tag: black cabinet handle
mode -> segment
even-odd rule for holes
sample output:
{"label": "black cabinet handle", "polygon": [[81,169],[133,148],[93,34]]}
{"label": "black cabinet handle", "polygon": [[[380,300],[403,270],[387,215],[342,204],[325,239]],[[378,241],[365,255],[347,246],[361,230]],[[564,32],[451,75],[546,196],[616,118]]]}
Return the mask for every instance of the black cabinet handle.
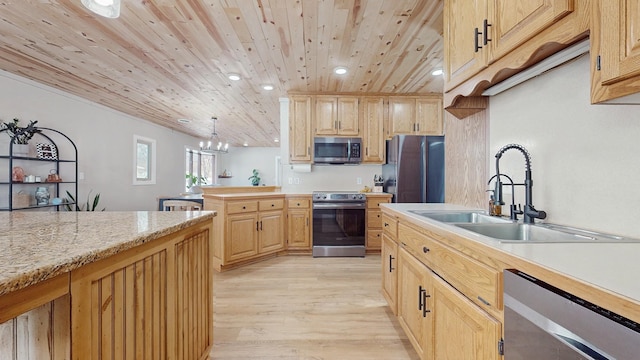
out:
{"label": "black cabinet handle", "polygon": [[275,205],[276,204],[271,204],[271,207],[274,207]]}
{"label": "black cabinet handle", "polygon": [[480,45],[479,36],[482,35],[482,31],[481,33],[477,27],[474,29],[475,35],[474,33],[474,38],[475,52],[477,52],[483,47]]}
{"label": "black cabinet handle", "polygon": [[243,206],[242,208],[243,210],[246,209],[246,206]]}
{"label": "black cabinet handle", "polygon": [[388,227],[390,225],[388,223],[384,223],[384,227]]}
{"label": "black cabinet handle", "polygon": [[297,206],[300,206],[300,203],[297,203]]}
{"label": "black cabinet handle", "polygon": [[390,273],[393,272],[394,269],[392,265],[392,262],[395,258],[391,255],[389,255],[389,271]]}
{"label": "black cabinet handle", "polygon": [[423,246],[423,253],[427,253],[431,250],[425,246]]}
{"label": "black cabinet handle", "polygon": [[256,231],[259,231],[259,223],[257,220],[256,225]]}
{"label": "black cabinet handle", "polygon": [[491,39],[489,37],[489,30],[488,28],[493,25],[488,23],[488,19],[484,19],[483,27],[484,29],[484,39],[483,44],[486,45],[487,45],[490,40],[491,42]]}
{"label": "black cabinet handle", "polygon": [[261,232],[263,228],[262,225],[262,221],[260,221],[260,230]]}
{"label": "black cabinet handle", "polygon": [[422,314],[423,318],[425,318],[427,313],[430,313],[431,311],[427,309],[426,304],[426,299],[431,297],[426,292],[426,290],[424,290],[422,299],[423,303]]}
{"label": "black cabinet handle", "polygon": [[418,294],[419,298],[419,306],[418,310],[423,310],[426,306],[424,299],[425,299],[423,295],[425,292],[426,294],[426,289],[424,289],[420,284],[419,286],[419,290]]}

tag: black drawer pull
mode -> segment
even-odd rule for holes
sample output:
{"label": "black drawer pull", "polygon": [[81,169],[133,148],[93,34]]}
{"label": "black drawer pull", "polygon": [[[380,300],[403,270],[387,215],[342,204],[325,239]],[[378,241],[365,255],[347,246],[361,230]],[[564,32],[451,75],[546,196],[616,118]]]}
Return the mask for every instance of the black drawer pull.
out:
{"label": "black drawer pull", "polygon": [[246,206],[243,206],[242,208],[243,210],[246,209]]}
{"label": "black drawer pull", "polygon": [[427,253],[431,250],[425,246],[423,246],[423,253]]}

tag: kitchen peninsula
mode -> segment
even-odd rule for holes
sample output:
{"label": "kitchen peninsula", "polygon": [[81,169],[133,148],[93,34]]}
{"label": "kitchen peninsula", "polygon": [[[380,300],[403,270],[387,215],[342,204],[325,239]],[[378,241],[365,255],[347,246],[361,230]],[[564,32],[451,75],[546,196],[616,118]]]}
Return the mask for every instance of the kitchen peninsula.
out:
{"label": "kitchen peninsula", "polygon": [[0,323],[0,353],[40,359],[147,358],[197,359],[207,355],[213,342],[212,268],[210,264],[212,224],[215,212],[141,212],[16,212],[0,214]]}

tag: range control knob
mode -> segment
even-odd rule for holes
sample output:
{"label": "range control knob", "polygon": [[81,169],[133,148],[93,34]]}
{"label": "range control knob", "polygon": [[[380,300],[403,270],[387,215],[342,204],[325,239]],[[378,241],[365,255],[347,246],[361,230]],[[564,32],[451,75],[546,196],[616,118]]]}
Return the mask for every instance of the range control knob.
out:
{"label": "range control knob", "polygon": [[363,200],[364,199],[364,195],[363,194],[359,194],[358,197],[359,200]]}
{"label": "range control knob", "polygon": [[322,199],[326,199],[327,197],[327,195],[326,194],[322,194]]}

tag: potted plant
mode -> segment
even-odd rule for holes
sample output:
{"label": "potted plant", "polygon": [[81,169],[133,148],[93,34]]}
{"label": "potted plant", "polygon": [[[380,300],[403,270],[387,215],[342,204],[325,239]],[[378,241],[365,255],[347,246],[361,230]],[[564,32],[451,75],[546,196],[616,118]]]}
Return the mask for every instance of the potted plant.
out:
{"label": "potted plant", "polygon": [[257,169],[253,169],[252,172],[252,176],[251,176],[247,179],[250,180],[253,186],[258,186],[260,182],[261,178],[260,179],[259,173]]}
{"label": "potted plant", "polygon": [[2,129],[0,129],[0,132],[5,132],[11,137],[13,145],[13,149],[15,154],[24,155],[28,155],[28,143],[31,138],[37,133],[42,132],[35,125],[38,121],[32,121],[25,127],[20,127],[18,123],[20,119],[14,118],[12,122],[4,123]]}
{"label": "potted plant", "polygon": [[[68,198],[64,198],[64,206],[66,211],[97,211],[98,204],[100,199],[100,193],[98,193],[94,196],[92,201],[90,197],[91,191],[88,193],[87,197],[86,204],[80,205],[69,191],[66,191]],[[101,211],[105,211],[104,207]]]}
{"label": "potted plant", "polygon": [[185,177],[188,181],[187,189],[190,190],[193,186],[207,184],[207,180],[206,177],[202,177],[202,175],[199,179],[197,175],[186,173]]}

